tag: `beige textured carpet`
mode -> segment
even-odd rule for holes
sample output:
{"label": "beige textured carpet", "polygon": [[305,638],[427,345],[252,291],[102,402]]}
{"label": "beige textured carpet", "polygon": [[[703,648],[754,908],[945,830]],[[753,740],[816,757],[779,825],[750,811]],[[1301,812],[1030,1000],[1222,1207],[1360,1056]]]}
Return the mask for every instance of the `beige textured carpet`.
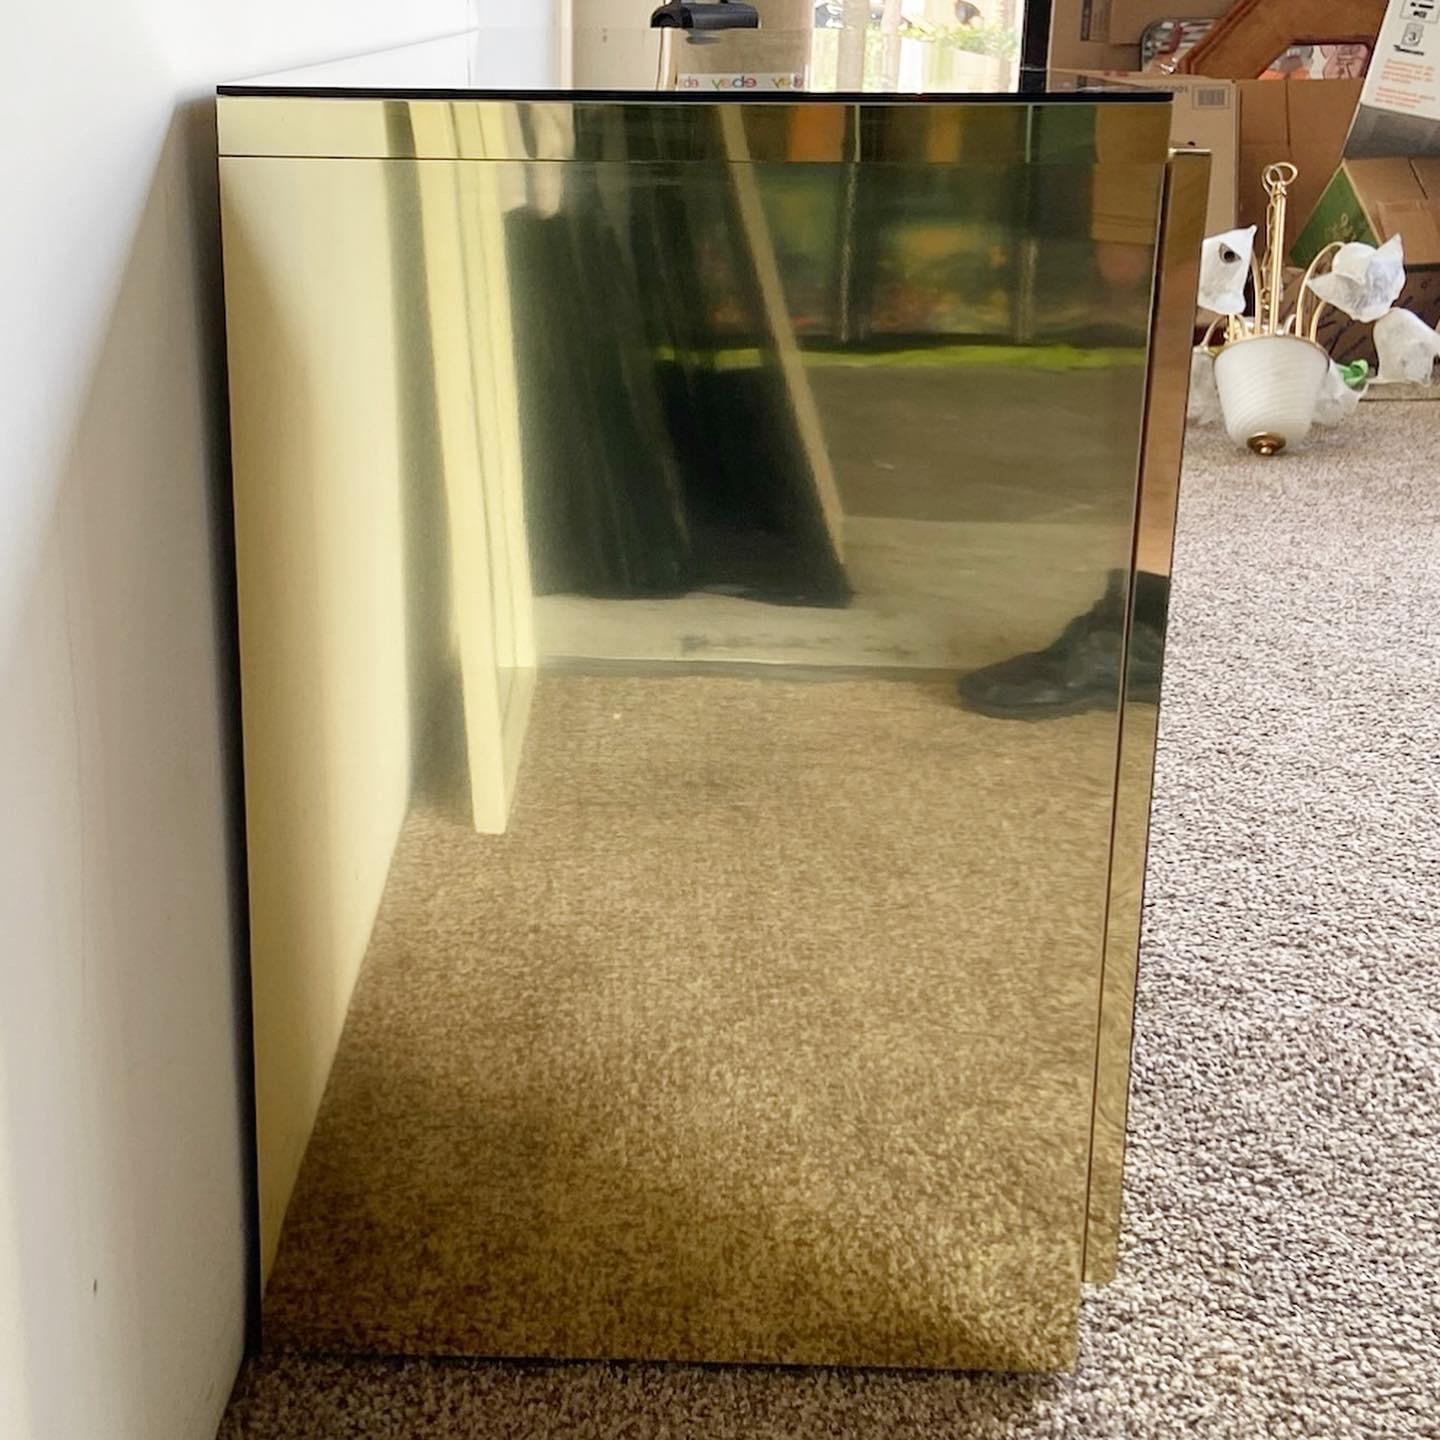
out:
{"label": "beige textured carpet", "polygon": [[816,1370],[358,1360],[276,1354],[249,1367],[223,1429],[225,1440],[461,1440],[644,1437],[1031,1440],[1360,1440],[1434,1436],[1440,1408],[1440,1121],[1440,858],[1435,779],[1440,733],[1435,680],[1440,631],[1440,405],[1366,406],[1353,424],[1307,453],[1265,466],[1202,436],[1187,461],[1142,977],[1121,1278],[1087,1302],[1078,1372],[1051,1379]]}
{"label": "beige textured carpet", "polygon": [[1073,1354],[1074,1278],[1079,1268],[1115,720],[1100,713],[1043,726],[987,720],[960,711],[949,683],[706,677],[630,678],[542,677],[509,833],[496,838],[423,812],[408,820],[266,1297],[267,1340],[282,1347],[368,1353],[792,1360],[918,1366],[1066,1365]]}

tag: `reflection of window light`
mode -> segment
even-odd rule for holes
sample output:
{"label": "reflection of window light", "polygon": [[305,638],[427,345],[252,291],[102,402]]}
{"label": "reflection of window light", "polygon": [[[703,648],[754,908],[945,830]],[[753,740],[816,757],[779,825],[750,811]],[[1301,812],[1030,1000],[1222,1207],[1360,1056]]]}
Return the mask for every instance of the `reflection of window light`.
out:
{"label": "reflection of window light", "polygon": [[810,58],[811,89],[821,91],[832,91],[837,88],[838,62],[838,32],[830,28],[817,28],[812,35]]}
{"label": "reflection of window light", "polygon": [[[956,0],[905,0],[887,24],[885,0],[871,0],[863,52],[863,86],[878,91],[894,89],[909,93],[981,92],[1013,89],[1017,72],[1024,12],[1022,0],[973,0],[981,18],[974,25],[957,22]],[[811,88],[817,90],[849,89],[856,82],[841,84],[843,0],[818,0],[811,42]]]}

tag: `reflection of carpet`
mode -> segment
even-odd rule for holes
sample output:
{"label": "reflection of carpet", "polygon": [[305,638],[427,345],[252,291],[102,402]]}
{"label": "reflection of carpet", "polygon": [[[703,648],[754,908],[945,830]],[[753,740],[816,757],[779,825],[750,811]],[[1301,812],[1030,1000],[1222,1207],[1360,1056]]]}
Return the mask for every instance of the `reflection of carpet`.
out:
{"label": "reflection of carpet", "polygon": [[1144,389],[1144,369],[1122,365],[1076,372],[1020,371],[1000,362],[960,374],[945,368],[815,370],[810,377],[846,515],[993,525],[1076,523],[1129,526],[1129,487],[1117,479],[1134,473]]}
{"label": "reflection of carpet", "polygon": [[886,682],[548,677],[541,682],[510,834],[485,838],[422,813],[408,820],[267,1297],[267,1338],[284,1346],[384,1352],[635,1356],[977,1366],[1020,1354],[1037,1366],[1065,1363],[1073,1340],[1064,1289],[1078,1269],[1114,723],[1100,714],[1042,726],[987,721],[958,710],[947,687]]}

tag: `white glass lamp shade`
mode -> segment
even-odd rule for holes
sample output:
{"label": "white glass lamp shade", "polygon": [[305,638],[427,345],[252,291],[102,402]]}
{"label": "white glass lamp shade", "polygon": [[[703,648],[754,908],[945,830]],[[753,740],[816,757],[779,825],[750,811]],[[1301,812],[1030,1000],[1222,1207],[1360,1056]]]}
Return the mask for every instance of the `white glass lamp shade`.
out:
{"label": "white glass lamp shade", "polygon": [[1385,382],[1417,382],[1428,384],[1432,383],[1435,364],[1440,358],[1440,335],[1410,310],[1393,309],[1379,319],[1374,326],[1374,336],[1379,363],[1378,380]]}
{"label": "white glass lamp shade", "polygon": [[1304,441],[1313,425],[1331,363],[1329,356],[1317,345],[1292,335],[1261,335],[1233,342],[1222,349],[1215,360],[1215,379],[1227,432],[1235,443],[1270,456]]}

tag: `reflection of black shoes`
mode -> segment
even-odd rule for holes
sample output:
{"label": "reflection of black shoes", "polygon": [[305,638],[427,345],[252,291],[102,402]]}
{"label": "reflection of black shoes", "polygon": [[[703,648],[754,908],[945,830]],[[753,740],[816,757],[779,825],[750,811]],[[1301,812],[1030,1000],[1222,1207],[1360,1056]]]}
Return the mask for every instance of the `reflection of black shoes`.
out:
{"label": "reflection of black shoes", "polygon": [[[1124,631],[1125,575],[1112,571],[1105,595],[1090,611],[1070,622],[1058,638],[1045,649],[1011,658],[960,677],[957,686],[959,697],[965,707],[994,718],[1045,719],[1114,707],[1118,703]],[[1153,575],[1138,576],[1136,619],[1131,631],[1127,699],[1158,702],[1164,645],[1164,581]]]}

